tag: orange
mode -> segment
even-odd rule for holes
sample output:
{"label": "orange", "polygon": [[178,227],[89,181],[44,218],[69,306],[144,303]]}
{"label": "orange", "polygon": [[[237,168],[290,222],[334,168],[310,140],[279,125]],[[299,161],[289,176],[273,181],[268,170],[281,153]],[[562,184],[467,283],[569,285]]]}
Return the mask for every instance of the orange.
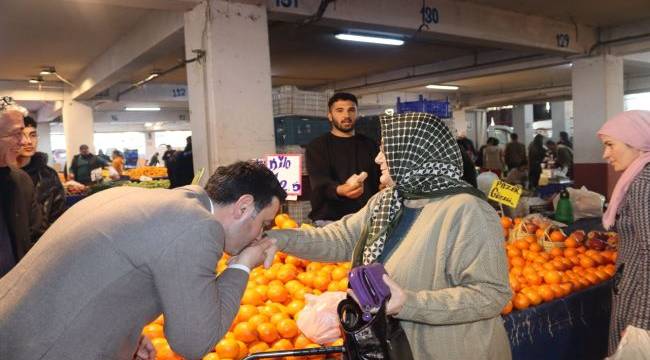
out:
{"label": "orange", "polygon": [[508,229],[513,226],[513,221],[510,217],[504,216],[502,216],[500,220],[501,220],[501,224],[503,228]]}
{"label": "orange", "polygon": [[328,276],[322,273],[318,273],[314,278],[313,283],[313,288],[319,290],[323,291],[327,290],[327,288],[331,280],[332,279]]}
{"label": "orange", "polygon": [[296,299],[293,300],[287,304],[287,310],[290,315],[293,316],[299,312],[303,309],[305,305],[304,301]]}
{"label": "orange", "polygon": [[595,285],[601,281],[598,277],[598,276],[592,273],[586,273],[584,276],[584,278],[588,280],[591,285]]}
{"label": "orange", "polygon": [[531,234],[536,234],[536,232],[539,228],[538,226],[534,224],[528,223],[529,224],[525,224],[525,228],[528,233]]}
{"label": "orange", "polygon": [[294,348],[299,349],[301,349],[308,345],[312,343],[307,337],[302,334],[299,334],[294,340]]}
{"label": "orange", "polygon": [[316,272],[321,269],[324,265],[323,263],[315,262],[310,262],[306,267],[306,271],[311,272]]}
{"label": "orange", "polygon": [[533,243],[531,243],[529,247],[529,250],[536,253],[541,253],[543,250],[542,246],[535,242]]}
{"label": "orange", "polygon": [[511,288],[514,292],[518,292],[521,288],[522,287],[521,284],[516,277],[510,277],[510,284]]}
{"label": "orange", "polygon": [[289,229],[298,228],[298,225],[294,220],[290,219],[285,221],[280,226],[279,225],[280,229]]}
{"label": "orange", "polygon": [[238,359],[242,359],[248,355],[248,349],[247,345],[243,342],[241,341],[237,341],[237,342],[239,346],[239,352],[237,358]]}
{"label": "orange", "polygon": [[577,253],[585,253],[587,249],[585,248],[587,247],[581,246],[580,246],[575,249],[579,252]]}
{"label": "orange", "polygon": [[289,266],[285,264],[283,267],[278,270],[277,275],[276,275],[278,280],[279,280],[283,283],[285,283],[296,278],[298,273],[298,272],[293,265],[289,265]]}
{"label": "orange", "polygon": [[542,278],[537,274],[536,273],[534,274],[530,273],[532,274],[528,274],[524,275],[526,279],[527,282],[531,285],[540,285],[542,282]]}
{"label": "orange", "polygon": [[531,305],[536,306],[534,305],[539,305],[543,300],[542,298],[537,291],[538,290],[532,289],[529,292],[525,293],[525,295],[530,301]]}
{"label": "orange", "polygon": [[268,299],[267,296],[268,286],[263,284],[259,284],[261,285],[258,285],[253,288],[260,296],[262,301],[266,301]]}
{"label": "orange", "polygon": [[220,360],[220,359],[217,353],[212,352],[207,354],[201,359],[204,360]]}
{"label": "orange", "polygon": [[516,240],[513,244],[515,247],[521,250],[526,249],[528,249],[530,245],[527,241],[523,240]]}
{"label": "orange", "polygon": [[610,278],[609,277],[609,276],[604,270],[598,269],[593,273],[599,278],[600,281],[604,281]]}
{"label": "orange", "polygon": [[332,270],[331,275],[332,280],[340,280],[348,277],[348,269],[345,268],[341,266],[339,266]]}
{"label": "orange", "polygon": [[239,354],[240,347],[236,340],[228,339],[221,339],[215,347],[215,351],[219,356],[221,358],[237,358]]}
{"label": "orange", "polygon": [[277,341],[271,346],[271,350],[272,349],[276,351],[283,350],[289,350],[293,349],[293,345],[290,340],[286,339],[281,339]]}
{"label": "orange", "polygon": [[279,334],[284,338],[292,338],[299,335],[300,333],[296,323],[293,319],[286,318],[279,321],[276,325]]}
{"label": "orange", "polygon": [[258,326],[263,323],[269,322],[270,320],[268,316],[263,314],[259,314],[252,316],[248,321],[249,323],[257,329]]}
{"label": "orange", "polygon": [[562,242],[564,241],[566,237],[562,232],[561,230],[556,230],[550,233],[550,237],[551,241],[556,242]]}
{"label": "orange", "polygon": [[535,236],[538,238],[540,238],[544,236],[544,231],[545,233],[544,229],[543,229],[540,228],[535,231]]}
{"label": "orange", "polygon": [[257,306],[263,304],[263,298],[258,292],[250,288],[245,290],[243,295],[242,298],[241,303],[245,305],[250,305]]}
{"label": "orange", "polygon": [[555,298],[555,294],[551,287],[548,285],[540,285],[537,290],[538,293],[544,301],[550,301],[554,299]]}
{"label": "orange", "polygon": [[167,344],[157,349],[156,350],[156,360],[175,360],[182,359],[174,353],[169,344]]}
{"label": "orange", "polygon": [[328,283],[327,291],[329,292],[338,291],[338,282],[333,282],[335,281]]}
{"label": "orange", "polygon": [[522,252],[520,249],[516,248],[512,247],[514,248],[507,249],[506,253],[509,258],[517,257],[521,257],[522,256]]}
{"label": "orange", "polygon": [[269,348],[268,344],[264,342],[257,342],[250,345],[248,349],[248,350],[250,354],[267,351]]}
{"label": "orange", "polygon": [[614,276],[615,272],[616,272],[615,267],[606,266],[604,270],[608,275],[610,277]]}
{"label": "orange", "polygon": [[517,276],[519,276],[523,274],[523,267],[514,267],[510,270],[510,274]]}
{"label": "orange", "polygon": [[578,255],[576,249],[571,247],[566,247],[568,248],[564,249],[564,256],[568,258],[569,257]]}
{"label": "orange", "polygon": [[275,225],[279,227],[281,227],[284,222],[291,219],[289,215],[285,213],[281,213],[277,215],[276,215],[274,219]]}
{"label": "orange", "polygon": [[164,315],[162,314],[158,316],[153,322],[160,325],[164,325]]}
{"label": "orange", "polygon": [[552,260],[551,263],[556,270],[564,270],[565,266],[561,259],[560,258],[556,258]]}
{"label": "orange", "polygon": [[537,237],[536,239],[535,235],[529,235],[524,238],[524,241],[530,244],[538,242],[537,241]]}
{"label": "orange", "polygon": [[568,248],[576,248],[578,247],[578,243],[576,239],[572,236],[568,236],[564,241],[565,246]]}
{"label": "orange", "polygon": [[157,338],[164,337],[164,333],[163,326],[159,324],[153,323],[152,323],[145,326],[142,331],[142,334],[146,336],[151,340]]}
{"label": "orange", "polygon": [[502,310],[501,313],[502,315],[506,315],[510,313],[513,309],[513,305],[514,307],[512,300],[510,300],[505,306]]}
{"label": "orange", "polygon": [[604,256],[601,255],[597,253],[593,253],[595,254],[588,254],[588,255],[596,264],[601,265],[605,264],[607,261]]}
{"label": "orange", "polygon": [[302,283],[299,282],[301,281],[295,280],[289,280],[284,286],[291,295],[297,290],[303,287]]}
{"label": "orange", "polygon": [[308,287],[312,287],[313,286],[314,274],[311,272],[303,272],[297,275],[297,279],[304,285]]}
{"label": "orange", "polygon": [[237,315],[236,320],[241,322],[243,321],[247,321],[253,316],[259,313],[257,307],[249,304],[243,304],[245,305],[241,305]]}
{"label": "orange", "polygon": [[530,306],[530,302],[529,298],[525,295],[521,293],[517,293],[519,294],[516,294],[513,300],[513,305],[516,309],[521,310],[528,308]]}
{"label": "orange", "polygon": [[281,312],[280,308],[278,308],[276,303],[274,303],[270,302],[265,305],[258,308],[260,314],[263,314],[270,318],[271,317],[275,314]]}
{"label": "orange", "polygon": [[168,341],[164,338],[154,338],[156,339],[151,339],[151,342],[155,349],[157,349],[166,345],[168,345]]}
{"label": "orange", "polygon": [[270,286],[267,291],[267,296],[269,300],[276,302],[283,303],[289,299],[289,295],[288,291],[283,287],[285,286]]}
{"label": "orange", "polygon": [[248,322],[241,322],[234,326],[233,333],[236,340],[242,341],[246,343],[250,343],[257,340],[257,336],[256,327],[252,324]]}
{"label": "orange", "polygon": [[548,284],[556,284],[560,283],[561,279],[561,274],[557,271],[553,270],[551,271],[547,271],[544,276],[544,281]]}
{"label": "orange", "polygon": [[305,288],[303,287],[295,292],[293,295],[293,299],[296,300],[304,300],[305,298],[305,294],[310,294],[314,292],[310,289]]}
{"label": "orange", "polygon": [[259,338],[263,341],[268,343],[272,343],[279,339],[279,335],[274,325],[270,322],[266,322],[261,324],[257,326],[257,330]]}
{"label": "orange", "polygon": [[563,289],[560,284],[551,284],[549,286],[553,292],[555,298],[559,298],[565,296],[564,290]]}
{"label": "orange", "polygon": [[524,259],[520,257],[514,257],[510,259],[510,264],[514,267],[521,267],[525,266],[525,262],[526,263]]}
{"label": "orange", "polygon": [[550,252],[550,254],[554,257],[558,257],[563,256],[563,250],[560,248],[552,248]]}
{"label": "orange", "polygon": [[280,312],[273,314],[270,318],[270,322],[275,325],[277,326],[278,323],[283,320],[289,318],[288,314],[281,312]]}
{"label": "orange", "polygon": [[594,260],[588,257],[582,257],[584,258],[580,259],[580,265],[585,268],[590,268],[595,266],[595,264]]}

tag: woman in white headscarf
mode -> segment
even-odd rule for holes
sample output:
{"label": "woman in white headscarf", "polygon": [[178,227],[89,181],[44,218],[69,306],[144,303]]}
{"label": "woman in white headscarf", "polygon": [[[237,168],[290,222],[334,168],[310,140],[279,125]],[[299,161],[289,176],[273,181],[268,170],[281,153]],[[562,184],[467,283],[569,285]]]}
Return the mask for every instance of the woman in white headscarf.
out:
{"label": "woman in white headscarf", "polygon": [[616,350],[622,333],[628,325],[650,331],[650,111],[626,111],[607,121],[597,133],[604,145],[603,158],[618,172],[623,172],[615,187],[607,210],[603,217],[603,226],[608,229],[615,228],[620,237],[618,257],[616,263],[617,270],[614,281],[612,312],[610,324],[609,351],[610,355]]}
{"label": "woman in white headscarf", "polygon": [[386,279],[392,294],[386,312],[399,319],[410,343],[415,359],[429,360],[434,359],[491,359],[506,360],[511,358],[510,348],[500,311],[512,296],[508,280],[507,262],[503,248],[503,237],[498,216],[477,190],[462,180],[462,163],[460,150],[448,128],[437,118],[428,114],[409,113],[381,118],[382,146],[376,160],[382,171],[380,181],[386,188],[374,196],[361,210],[323,228],[293,231],[269,231],[269,235],[277,239],[279,250],[315,261],[344,261],[352,259],[353,266],[378,262],[383,263],[389,275]]}

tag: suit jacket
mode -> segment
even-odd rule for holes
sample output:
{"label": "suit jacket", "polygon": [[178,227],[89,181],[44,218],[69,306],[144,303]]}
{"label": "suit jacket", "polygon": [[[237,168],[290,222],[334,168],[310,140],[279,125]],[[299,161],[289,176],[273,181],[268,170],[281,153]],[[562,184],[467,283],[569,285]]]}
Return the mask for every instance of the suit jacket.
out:
{"label": "suit jacket", "polygon": [[0,188],[3,190],[0,194],[0,206],[4,206],[4,213],[7,218],[5,219],[12,239],[15,253],[17,260],[22,259],[38,239],[42,233],[41,226],[41,211],[34,193],[34,187],[31,179],[28,174],[18,168],[8,167],[1,170],[0,177]]}
{"label": "suit jacket", "polygon": [[142,327],[153,320],[162,312],[165,316],[165,335],[174,350],[188,359],[199,358],[212,349],[227,331],[238,310],[248,277],[247,273],[238,269],[227,269],[216,278],[215,267],[224,249],[224,230],[210,212],[210,201],[205,191],[199,187],[192,186],[171,190],[124,187],[107,190],[82,200],[62,215],[47,231],[22,261],[0,281],[0,352],[3,360],[50,359],[132,359]]}

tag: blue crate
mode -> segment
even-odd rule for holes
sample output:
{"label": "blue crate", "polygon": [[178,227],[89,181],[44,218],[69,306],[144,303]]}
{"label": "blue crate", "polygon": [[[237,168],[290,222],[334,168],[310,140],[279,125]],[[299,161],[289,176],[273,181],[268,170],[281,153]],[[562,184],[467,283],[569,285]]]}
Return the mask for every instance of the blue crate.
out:
{"label": "blue crate", "polygon": [[443,119],[447,119],[452,117],[450,106],[448,101],[444,101],[428,100],[424,99],[422,95],[419,95],[419,101],[401,102],[399,97],[397,98],[396,111],[397,113],[416,112],[420,112],[432,114],[437,116]]}

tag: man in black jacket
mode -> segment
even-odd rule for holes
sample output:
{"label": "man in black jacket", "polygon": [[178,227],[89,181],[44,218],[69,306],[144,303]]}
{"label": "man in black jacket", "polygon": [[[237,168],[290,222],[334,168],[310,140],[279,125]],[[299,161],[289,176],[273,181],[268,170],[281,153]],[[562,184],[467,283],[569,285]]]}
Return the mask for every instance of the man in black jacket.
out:
{"label": "man in black jacket", "polygon": [[83,143],[78,150],[81,152],[73,157],[70,167],[70,174],[73,179],[78,182],[87,185],[92,183],[91,172],[96,169],[100,168],[104,166],[108,166],[108,163],[103,160],[89,151],[89,147]]}
{"label": "man in black jacket", "polygon": [[[313,140],[306,148],[306,166],[310,177],[312,210],[309,217],[317,223],[337,220],[345,215],[356,212],[364,206],[370,197],[378,191],[380,171],[374,160],[378,153],[378,145],[371,139],[355,132],[358,101],[354,95],[347,93],[337,93],[332,96],[328,103],[328,116],[331,126],[330,132]],[[360,174],[361,178],[357,179]]]}
{"label": "man in black jacket", "polygon": [[9,97],[0,99],[0,190],[0,242],[0,277],[7,273],[27,252],[38,238],[39,234],[38,230],[40,226],[40,210],[36,202],[32,181],[26,173],[16,168],[16,160],[20,149],[25,143],[23,118],[27,111],[23,108],[15,105]]}
{"label": "man in black jacket", "polygon": [[42,219],[40,233],[44,232],[65,210],[66,205],[65,200],[65,192],[58,175],[56,171],[47,165],[48,155],[42,152],[37,152],[38,142],[37,124],[31,117],[27,116],[24,120],[25,128],[24,127],[25,143],[22,147],[17,160],[19,168],[26,172],[31,178],[34,185],[36,199],[41,208],[42,214]]}

